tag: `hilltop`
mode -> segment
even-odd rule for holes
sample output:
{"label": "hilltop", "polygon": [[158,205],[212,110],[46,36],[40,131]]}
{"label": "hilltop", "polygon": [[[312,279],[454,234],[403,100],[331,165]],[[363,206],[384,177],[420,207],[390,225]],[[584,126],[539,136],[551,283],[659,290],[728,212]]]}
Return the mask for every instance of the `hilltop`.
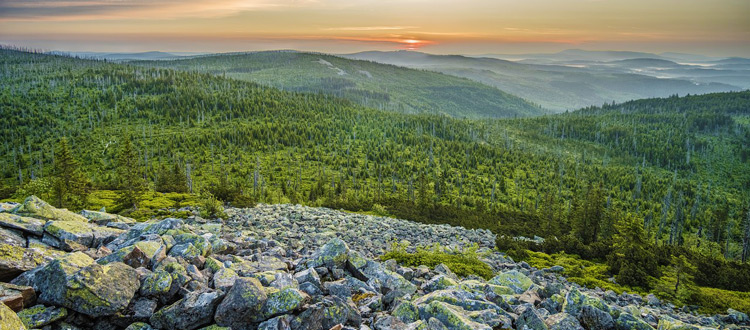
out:
{"label": "hilltop", "polygon": [[441,114],[455,117],[482,118],[514,117],[544,114],[546,111],[522,99],[492,87],[466,79],[428,71],[412,69],[367,61],[354,60],[331,55],[290,51],[270,51],[246,53],[209,55],[165,61],[132,62],[137,65],[208,73],[224,77],[253,82],[289,91],[323,93],[345,98],[366,106],[395,112],[417,114]]}

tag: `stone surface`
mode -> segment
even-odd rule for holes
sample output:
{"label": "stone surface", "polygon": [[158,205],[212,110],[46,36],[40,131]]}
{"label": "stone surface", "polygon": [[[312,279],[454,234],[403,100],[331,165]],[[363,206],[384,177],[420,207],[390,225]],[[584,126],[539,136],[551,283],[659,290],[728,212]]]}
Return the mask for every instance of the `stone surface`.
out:
{"label": "stone surface", "polygon": [[151,316],[150,323],[156,328],[168,330],[193,330],[212,323],[212,317],[217,306],[221,300],[222,296],[219,292],[213,291],[208,291],[204,292],[191,292],[186,294],[184,298],[174,303],[159,310]]}
{"label": "stone surface", "polygon": [[244,324],[253,323],[258,323],[263,321],[261,312],[268,297],[265,290],[260,282],[254,278],[244,278],[240,277],[236,281],[216,310],[215,318],[217,325],[232,327],[239,327]]}
{"label": "stone surface", "polygon": [[[657,326],[663,329],[739,328],[748,325],[747,315],[730,309],[726,315],[706,316],[647,296],[584,288],[566,281],[557,265],[540,271],[492,249],[495,237],[490,232],[443,225],[425,225],[401,220],[344,213],[332,210],[291,205],[261,205],[248,209],[227,208],[227,219],[173,218],[136,223],[106,213],[84,212],[91,222],[60,218],[29,217],[10,225],[0,225],[0,254],[13,256],[0,260],[0,270],[13,268],[13,284],[24,286],[6,289],[1,297],[20,312],[30,325],[46,330],[120,329],[141,330],[194,329],[211,330],[280,330],[335,330],[524,329],[625,329],[650,330]],[[408,251],[435,243],[453,251],[476,245],[478,256],[493,269],[495,277],[488,281],[477,276],[459,277],[444,263],[433,267],[404,265],[394,260],[379,260],[378,255],[395,240]],[[46,210],[58,212],[33,199],[27,206]],[[36,302],[27,294],[35,290],[40,295]]]}
{"label": "stone surface", "polygon": [[25,330],[27,329],[20,319],[16,313],[4,304],[0,304],[0,329],[6,330]]}
{"label": "stone surface", "polygon": [[60,307],[47,307],[43,305],[38,305],[24,310],[18,313],[18,316],[26,327],[30,329],[33,328],[39,328],[65,318],[68,314],[67,309]]}
{"label": "stone surface", "polygon": [[28,286],[22,286],[0,282],[0,302],[11,308],[13,310],[17,312],[26,307],[30,306],[36,299],[36,294],[33,288]]}

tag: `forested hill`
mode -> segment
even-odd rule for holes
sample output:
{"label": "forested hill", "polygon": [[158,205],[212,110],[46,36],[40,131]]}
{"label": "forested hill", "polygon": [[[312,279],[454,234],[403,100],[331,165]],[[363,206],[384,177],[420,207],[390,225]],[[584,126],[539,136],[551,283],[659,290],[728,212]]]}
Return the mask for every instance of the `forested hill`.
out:
{"label": "forested hill", "polygon": [[522,99],[486,85],[466,79],[429,71],[418,70],[366,61],[347,59],[330,55],[287,51],[270,51],[236,54],[222,54],[164,61],[141,61],[132,63],[138,65],[209,73],[274,87],[289,91],[318,92],[345,98],[369,107],[404,113],[446,114],[454,117],[481,118],[513,117],[544,114],[545,110]]}
{"label": "forested hill", "polygon": [[[546,238],[545,242],[498,241],[503,249],[525,248],[550,252],[563,251],[608,264],[601,285],[614,275],[618,282],[648,291],[670,281],[671,255],[684,256],[698,267],[694,282],[704,286],[750,291],[750,267],[739,263],[750,253],[750,214],[748,207],[750,186],[748,92],[649,100],[532,118],[467,120],[438,115],[410,115],[367,108],[345,99],[325,95],[290,92],[212,74],[143,67],[5,50],[0,51],[0,198],[36,195],[55,202],[50,190],[60,172],[53,172],[53,163],[61,153],[62,137],[66,137],[73,157],[79,161],[90,190],[115,190],[123,196],[138,177],[151,191],[209,193],[238,207],[264,203],[297,203],[359,211],[377,211],[412,220],[490,229],[501,237],[521,236]],[[107,207],[110,211],[145,217],[160,214],[125,203]],[[103,201],[93,198],[85,200],[89,207],[103,207]],[[721,114],[717,122],[703,122],[708,113]],[[607,259],[610,254],[635,259]]]}

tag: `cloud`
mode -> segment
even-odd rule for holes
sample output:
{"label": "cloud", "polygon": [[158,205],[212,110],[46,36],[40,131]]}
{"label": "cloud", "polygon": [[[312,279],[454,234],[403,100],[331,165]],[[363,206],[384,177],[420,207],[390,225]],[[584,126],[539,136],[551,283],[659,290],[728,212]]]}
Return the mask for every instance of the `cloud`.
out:
{"label": "cloud", "polygon": [[72,0],[68,1],[60,0],[0,0],[0,21],[56,21],[89,20],[144,19],[170,19],[188,17],[219,17],[231,15],[244,11],[283,8],[305,5],[309,3],[315,3],[315,0]]}

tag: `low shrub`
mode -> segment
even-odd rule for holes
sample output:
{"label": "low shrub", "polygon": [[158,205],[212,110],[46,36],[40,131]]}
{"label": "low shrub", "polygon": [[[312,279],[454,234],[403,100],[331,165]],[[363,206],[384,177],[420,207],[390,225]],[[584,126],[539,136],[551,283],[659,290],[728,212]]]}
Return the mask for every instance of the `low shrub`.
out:
{"label": "low shrub", "polygon": [[476,252],[476,248],[469,248],[462,251],[446,251],[439,246],[434,246],[430,248],[417,248],[414,253],[407,252],[405,247],[400,245],[394,245],[388,252],[381,256],[381,260],[385,260],[394,259],[403,265],[414,267],[424,265],[432,268],[442,263],[449,267],[456,274],[463,277],[470,275],[476,275],[486,279],[492,278],[494,274],[490,266],[480,260]]}

